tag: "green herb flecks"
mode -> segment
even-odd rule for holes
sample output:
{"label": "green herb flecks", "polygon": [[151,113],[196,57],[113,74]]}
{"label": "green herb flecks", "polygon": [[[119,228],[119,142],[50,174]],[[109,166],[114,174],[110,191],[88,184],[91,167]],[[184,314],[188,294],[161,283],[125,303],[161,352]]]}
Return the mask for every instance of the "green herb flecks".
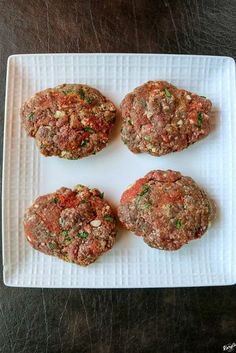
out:
{"label": "green herb flecks", "polygon": [[142,191],[141,192],[137,194],[136,200],[139,202],[142,197],[150,190],[150,188],[148,184],[144,184],[142,188]]}
{"label": "green herb flecks", "polygon": [[142,196],[146,194],[150,189],[149,185],[148,184],[144,184],[142,190],[139,194],[139,196]]}
{"label": "green herb flecks", "polygon": [[66,230],[62,232],[62,234],[65,238],[66,237],[68,236],[68,231]]}
{"label": "green herb flecks", "polygon": [[147,136],[144,136],[144,140],[150,142],[151,141],[151,137]]}
{"label": "green herb flecks", "polygon": [[53,198],[52,198],[51,202],[52,202],[56,204],[57,204],[59,200],[57,200],[59,199],[55,197]]}
{"label": "green herb flecks", "polygon": [[77,235],[77,237],[85,239],[88,237],[88,232],[84,231],[80,231]]}
{"label": "green herb flecks", "polygon": [[86,93],[83,88],[80,88],[78,92],[81,99],[84,100],[89,104],[91,104],[94,100],[94,98],[90,96],[86,95]]}
{"label": "green herb flecks", "polygon": [[204,96],[199,96],[206,99],[208,97]]}
{"label": "green herb flecks", "polygon": [[80,98],[84,100],[85,98],[85,92],[81,87],[79,90],[79,94]]}
{"label": "green herb flecks", "polygon": [[197,118],[197,124],[198,128],[201,128],[203,123],[203,117],[204,117],[202,112],[199,112]]}
{"label": "green herb flecks", "polygon": [[88,141],[86,140],[82,140],[80,145],[81,147],[85,147],[87,145]]}
{"label": "green herb flecks", "polygon": [[27,119],[30,121],[32,121],[34,117],[34,113],[32,112],[31,112],[27,115]]}
{"label": "green herb flecks", "polygon": [[85,186],[81,184],[77,184],[74,188],[74,190],[82,191],[85,187]]}
{"label": "green herb flecks", "polygon": [[180,220],[178,218],[175,223],[176,229],[178,229],[179,230],[182,226],[182,224]]}
{"label": "green herb flecks", "polygon": [[83,128],[85,129],[84,130],[87,132],[91,132],[91,133],[95,131],[91,128],[92,127],[87,126]]}
{"label": "green herb flecks", "polygon": [[75,90],[71,88],[67,90],[62,90],[62,91],[64,95],[75,94]]}
{"label": "green herb flecks", "polygon": [[151,207],[152,205],[152,203],[150,202],[145,203],[142,207],[143,209],[147,209]]}
{"label": "green herb flecks", "polygon": [[165,89],[165,93],[166,97],[170,98],[172,96],[170,92],[166,87]]}
{"label": "green herb flecks", "polygon": [[91,104],[93,102],[94,98],[93,97],[85,96],[85,99],[88,104]]}
{"label": "green herb flecks", "polygon": [[63,221],[61,217],[60,217],[58,221],[61,226],[63,223]]}
{"label": "green herb flecks", "polygon": [[141,230],[145,231],[147,227],[146,224],[141,224],[140,227]]}
{"label": "green herb flecks", "polygon": [[73,239],[71,237],[67,237],[66,236],[65,241],[71,241]]}
{"label": "green herb flecks", "polygon": [[148,107],[147,106],[147,102],[143,99],[140,99],[139,102],[140,105],[144,108]]}
{"label": "green herb flecks", "polygon": [[133,125],[130,119],[127,120],[128,124],[132,126]]}
{"label": "green herb flecks", "polygon": [[104,197],[104,192],[100,192],[99,196],[102,200]]}
{"label": "green herb flecks", "polygon": [[113,218],[111,215],[105,215],[104,218],[106,221],[113,222],[114,219]]}
{"label": "green herb flecks", "polygon": [[57,244],[54,242],[49,242],[48,245],[49,249],[52,250],[56,249],[57,248]]}

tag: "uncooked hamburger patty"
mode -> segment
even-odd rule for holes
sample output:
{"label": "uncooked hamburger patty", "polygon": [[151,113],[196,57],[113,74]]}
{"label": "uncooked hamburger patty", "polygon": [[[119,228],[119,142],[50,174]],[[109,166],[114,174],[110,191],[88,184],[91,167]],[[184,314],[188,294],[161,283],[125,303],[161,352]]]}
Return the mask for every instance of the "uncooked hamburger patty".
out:
{"label": "uncooked hamburger patty", "polygon": [[167,82],[163,81],[150,81],[138,87],[124,98],[121,104],[122,122],[121,136],[123,141],[133,153],[146,152],[155,156],[160,156],[172,152],[181,150],[185,148],[208,135],[210,130],[209,121],[209,112],[212,105],[210,100],[192,93],[185,90],[179,89]]}
{"label": "uncooked hamburger patty", "polygon": [[103,195],[96,189],[90,189],[82,185],[79,185],[73,190],[63,187],[53,193],[38,197],[31,207],[26,210],[24,218],[24,225],[26,238],[34,248],[46,254],[56,256],[66,261],[86,266],[93,262],[101,255],[113,247],[116,234],[116,222],[114,214],[109,204],[103,199]]}
{"label": "uncooked hamburger patty", "polygon": [[57,156],[68,159],[76,159],[95,154],[106,146],[108,142],[110,133],[115,121],[116,109],[113,103],[107,99],[97,90],[86,85],[78,84],[64,84],[54,88],[50,88],[37,93],[27,101],[24,104],[21,110],[21,116],[23,125],[29,136],[34,137],[41,153],[46,156]]}
{"label": "uncooked hamburger patty", "polygon": [[119,217],[124,226],[129,230],[133,231],[136,235],[141,236],[148,245],[155,248],[166,250],[176,250],[191,240],[200,238],[206,232],[213,215],[213,210],[212,205],[205,192],[199,188],[192,178],[183,176],[178,172],[169,170],[165,171],[156,170],[148,173],[145,177],[138,180],[128,189],[123,193],[118,210]]}

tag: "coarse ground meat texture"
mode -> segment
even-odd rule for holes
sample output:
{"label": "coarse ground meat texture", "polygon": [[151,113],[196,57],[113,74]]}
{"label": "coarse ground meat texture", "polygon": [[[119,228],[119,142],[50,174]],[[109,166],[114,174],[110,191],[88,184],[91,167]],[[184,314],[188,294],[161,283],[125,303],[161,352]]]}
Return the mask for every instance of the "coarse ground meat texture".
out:
{"label": "coarse ground meat texture", "polygon": [[36,249],[46,254],[56,256],[66,261],[75,263],[82,266],[86,266],[92,263],[101,255],[112,248],[115,240],[116,232],[116,221],[115,216],[109,204],[103,199],[103,195],[96,189],[90,189],[82,185],[79,185],[73,190],[63,187],[53,193],[38,197],[31,207],[26,210],[24,217],[24,225],[26,237],[31,245]]}
{"label": "coarse ground meat texture", "polygon": [[118,210],[118,213],[121,223],[129,230],[142,237],[147,244],[152,247],[165,250],[176,250],[180,248],[191,240],[200,238],[206,232],[211,221],[214,215],[214,208],[213,204],[208,198],[205,192],[199,188],[192,178],[183,176],[178,172],[169,170],[165,171],[156,170],[150,172],[144,177],[138,180],[129,188],[123,193]]}
{"label": "coarse ground meat texture", "polygon": [[97,90],[86,85],[78,84],[64,84],[56,87],[47,89],[37,93],[23,104],[21,111],[21,115],[22,123],[28,135],[34,138],[42,154],[46,156],[57,156],[68,159],[78,159],[93,154],[101,150],[107,145],[112,128],[115,122],[116,108],[114,104],[106,98]]}
{"label": "coarse ground meat texture", "polygon": [[138,87],[132,92],[126,95],[121,104],[122,123],[121,134],[122,140],[132,152],[136,153],[145,152],[155,156],[160,156],[171,152],[180,151],[199,140],[208,135],[210,130],[209,115],[208,115],[212,105],[210,100],[182,89],[179,89],[167,82],[163,81],[150,81]]}

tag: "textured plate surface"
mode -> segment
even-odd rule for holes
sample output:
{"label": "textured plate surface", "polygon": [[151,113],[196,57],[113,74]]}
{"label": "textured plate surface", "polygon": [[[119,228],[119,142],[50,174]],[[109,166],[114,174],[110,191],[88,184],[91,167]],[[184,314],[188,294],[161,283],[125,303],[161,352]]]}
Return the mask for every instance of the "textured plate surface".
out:
{"label": "textured plate surface", "polygon": [[[233,253],[236,246],[235,221],[235,187],[233,183],[235,179],[235,160],[232,149],[235,136],[236,109],[235,104],[235,64],[232,58],[195,56],[130,54],[50,54],[48,55],[19,55],[10,57],[8,63],[6,98],[3,183],[3,245],[4,283],[9,286],[103,288],[202,286],[231,284],[236,282],[236,258]],[[120,229],[115,248],[89,267],[82,268],[42,254],[32,249],[24,238],[22,219],[24,211],[38,195],[53,191],[62,186],[72,187],[79,183],[98,188],[104,192],[107,199],[116,206],[123,190],[135,180],[153,169],[171,169],[179,171],[194,178],[217,203],[218,211],[217,219],[207,234],[200,240],[192,242],[177,252],[164,252],[153,249],[144,244],[142,239]],[[96,155],[77,161],[68,161],[53,157],[49,158],[41,157],[32,139],[27,137],[20,125],[19,110],[22,102],[37,91],[63,83],[86,83],[99,89],[118,105],[125,94],[140,84],[150,79],[162,79],[210,98],[213,102],[212,131],[208,137],[183,151],[158,158],[143,154],[133,155],[120,140],[118,122],[111,144],[104,150]]]}

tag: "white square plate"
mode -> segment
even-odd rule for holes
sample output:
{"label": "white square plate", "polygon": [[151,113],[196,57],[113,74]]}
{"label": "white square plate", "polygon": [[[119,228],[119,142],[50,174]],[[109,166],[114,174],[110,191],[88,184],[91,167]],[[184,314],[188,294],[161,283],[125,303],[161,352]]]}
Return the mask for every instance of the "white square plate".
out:
{"label": "white square plate", "polygon": [[[103,288],[204,286],[232,284],[236,282],[236,257],[234,253],[236,248],[235,185],[235,157],[234,153],[236,112],[235,101],[235,64],[232,58],[223,57],[140,54],[45,54],[40,55],[17,55],[9,57],[7,77],[4,147],[3,198],[3,259],[5,284],[11,286],[38,287]],[[128,232],[120,231],[114,248],[93,264],[86,268],[67,263],[34,250],[29,246],[24,237],[22,221],[24,211],[38,195],[53,191],[62,186],[72,187],[79,183],[104,190],[106,198],[116,207],[122,191],[135,180],[153,169],[174,169],[194,178],[209,194],[217,202],[219,217],[206,236],[185,246],[177,252],[158,251],[147,246],[141,239]],[[114,101],[117,106],[126,93],[147,80],[165,79],[178,86],[208,97],[213,101],[212,132],[208,137],[183,151],[158,158],[143,154],[133,155],[120,140],[118,122],[111,144],[97,155],[76,161],[63,160],[55,157],[47,158],[40,156],[33,139],[27,137],[20,125],[19,110],[23,102],[37,91],[63,83],[86,83],[97,88]]]}

